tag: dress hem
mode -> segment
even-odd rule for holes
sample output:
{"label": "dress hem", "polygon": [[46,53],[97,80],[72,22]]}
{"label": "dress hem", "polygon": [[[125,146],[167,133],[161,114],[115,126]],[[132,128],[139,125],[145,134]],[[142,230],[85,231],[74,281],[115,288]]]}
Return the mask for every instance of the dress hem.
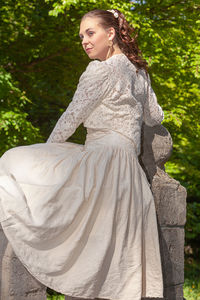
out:
{"label": "dress hem", "polygon": [[[87,297],[85,296],[78,295],[68,292],[67,293],[62,291],[63,290],[56,287],[56,289],[53,285],[49,284],[47,285],[42,278],[42,280],[40,280],[38,275],[33,274],[33,273],[28,266],[24,263],[22,258],[21,257],[12,245],[12,243],[8,238],[7,236],[6,236],[13,249],[13,250],[17,257],[23,265],[33,277],[47,288],[47,287],[57,292],[62,294],[63,296],[67,296],[71,297],[87,299],[97,299],[120,300],[124,300],[124,299],[113,297],[114,298],[108,297],[98,296],[98,295],[94,297],[90,296]],[[134,300],[146,300],[150,299],[152,300],[154,299],[161,300],[165,299],[162,297],[139,297],[138,299],[134,298]],[[126,298],[125,300],[131,300],[133,299],[132,295],[130,298]],[[5,231],[4,234],[6,235]],[[3,230],[3,227],[2,228]]]}

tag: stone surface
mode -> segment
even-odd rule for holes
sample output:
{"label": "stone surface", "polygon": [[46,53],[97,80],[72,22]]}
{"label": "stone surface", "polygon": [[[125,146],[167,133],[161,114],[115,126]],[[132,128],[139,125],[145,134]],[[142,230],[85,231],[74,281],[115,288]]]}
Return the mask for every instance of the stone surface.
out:
{"label": "stone surface", "polygon": [[182,186],[181,186],[179,182],[172,178],[161,169],[157,168],[157,172],[154,177],[152,181],[152,190],[154,197],[159,223],[162,226],[184,226],[186,221],[186,189]]}
{"label": "stone surface", "polygon": [[159,228],[160,247],[163,270],[164,286],[168,287],[184,283],[184,228]]}
{"label": "stone surface", "polygon": [[157,171],[157,167],[162,168],[160,169],[164,170],[164,165],[171,155],[172,151],[172,140],[171,136],[167,130],[166,128],[161,125],[150,127],[144,124],[142,129],[141,140],[142,138],[141,145],[141,154],[139,158],[140,162],[144,169],[148,179],[151,182],[153,178]]}
{"label": "stone surface", "polygon": [[179,182],[169,176],[165,171],[164,165],[171,155],[172,151],[172,140],[168,130],[162,126],[163,125],[151,127],[144,125],[142,133],[142,144],[141,153],[139,160],[151,185],[151,189],[154,196],[158,222],[160,246],[164,284],[164,294],[165,300],[183,300],[184,265],[184,227],[186,220],[186,199],[187,193],[185,188],[181,186]]}
{"label": "stone surface", "polygon": [[1,269],[0,276],[0,300],[4,300],[3,299],[1,296],[1,292],[3,287],[2,286],[2,278],[5,272],[5,271],[2,266],[2,262],[3,258],[8,242],[4,234],[0,223],[0,271]]}
{"label": "stone surface", "polygon": [[165,292],[164,297],[165,295],[165,300],[181,300],[185,299],[183,297],[183,284],[180,284],[180,285],[168,287],[169,288],[165,288]]}
{"label": "stone surface", "polygon": [[1,244],[1,248],[0,252],[1,256],[1,273],[0,277],[1,281],[0,298],[2,300],[46,300],[46,287],[44,286],[32,276],[22,264],[17,257],[12,249],[11,245],[7,241],[1,229],[0,236]]}

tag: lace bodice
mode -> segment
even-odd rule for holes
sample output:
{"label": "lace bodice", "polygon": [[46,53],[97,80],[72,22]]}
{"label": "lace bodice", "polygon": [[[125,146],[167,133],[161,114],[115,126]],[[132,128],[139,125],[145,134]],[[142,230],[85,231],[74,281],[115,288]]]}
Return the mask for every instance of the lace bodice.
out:
{"label": "lace bodice", "polygon": [[142,68],[136,74],[136,68],[129,60],[125,54],[116,54],[104,61],[93,60],[88,65],[86,69],[80,77],[78,85],[71,102],[68,106],[66,110],[61,116],[47,141],[47,142],[60,143],[65,142],[75,131],[82,122],[86,128],[100,129],[105,128],[111,129],[119,132],[132,140],[136,145],[138,156],[140,152],[141,126],[143,121],[150,126],[159,125],[164,118],[164,114],[162,109],[158,103],[157,98],[151,86],[150,78],[146,76],[145,72]]}

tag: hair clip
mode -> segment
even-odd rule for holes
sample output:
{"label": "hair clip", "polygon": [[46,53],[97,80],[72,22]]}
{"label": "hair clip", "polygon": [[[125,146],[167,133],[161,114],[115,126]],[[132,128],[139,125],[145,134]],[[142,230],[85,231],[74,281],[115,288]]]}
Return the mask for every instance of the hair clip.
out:
{"label": "hair clip", "polygon": [[114,17],[117,18],[118,18],[119,15],[118,14],[114,9],[110,10],[106,10],[108,11],[112,13],[113,13]]}

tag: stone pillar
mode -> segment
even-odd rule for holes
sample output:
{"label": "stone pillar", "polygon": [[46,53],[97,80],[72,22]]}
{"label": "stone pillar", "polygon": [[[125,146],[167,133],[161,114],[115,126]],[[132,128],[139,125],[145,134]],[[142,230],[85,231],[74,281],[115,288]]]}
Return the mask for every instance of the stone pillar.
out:
{"label": "stone pillar", "polygon": [[46,287],[43,285],[32,276],[22,264],[17,257],[12,249],[10,244],[5,236],[0,224],[0,271],[1,269],[0,278],[0,300],[46,300],[47,296],[46,295]]}
{"label": "stone pillar", "polygon": [[140,159],[140,162],[151,184],[152,191],[153,193],[157,212],[161,254],[164,283],[164,296],[166,300],[183,300],[184,269],[184,227],[186,220],[186,189],[177,181],[169,176],[165,171],[164,164],[169,158],[172,152],[172,140],[170,134],[162,125],[151,127],[144,125],[142,133],[142,151]]}

